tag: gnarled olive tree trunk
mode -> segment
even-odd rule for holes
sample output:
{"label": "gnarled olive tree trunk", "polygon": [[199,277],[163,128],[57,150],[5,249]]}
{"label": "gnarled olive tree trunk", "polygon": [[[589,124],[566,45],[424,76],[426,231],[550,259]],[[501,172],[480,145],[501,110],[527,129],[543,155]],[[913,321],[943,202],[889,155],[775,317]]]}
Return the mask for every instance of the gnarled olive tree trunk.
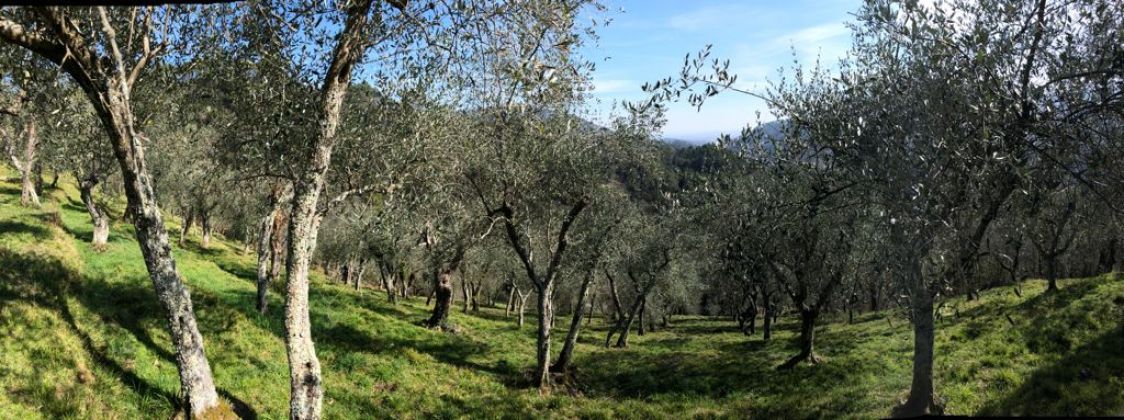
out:
{"label": "gnarled olive tree trunk", "polygon": [[446,328],[448,325],[447,320],[452,304],[453,291],[452,280],[452,270],[446,268],[435,274],[435,305],[431,317],[427,320],[426,325],[430,328]]}
{"label": "gnarled olive tree trunk", "polygon": [[[40,202],[36,189],[36,158],[39,140],[36,122],[33,115],[27,115],[24,125],[23,135],[24,139],[22,156],[17,156],[13,143],[8,139],[4,139],[5,151],[13,167],[21,174],[21,193],[20,204],[24,206],[39,206]],[[18,105],[11,110],[0,109],[2,113],[15,116],[20,114]],[[7,136],[6,132],[0,129],[0,136]]]}
{"label": "gnarled olive tree trunk", "polygon": [[13,163],[18,163],[17,168],[20,172],[21,176],[21,195],[20,204],[26,206],[40,206],[40,201],[36,189],[36,184],[34,178],[36,158],[39,139],[37,131],[37,125],[34,118],[29,118],[25,125],[25,145],[23,157],[21,162],[16,162],[13,157]]}
{"label": "gnarled olive tree trunk", "polygon": [[270,192],[268,203],[270,209],[263,217],[260,223],[257,247],[257,262],[256,285],[257,298],[256,302],[258,313],[266,314],[268,302],[267,295],[269,285],[278,275],[282,264],[281,260],[282,246],[284,235],[284,206],[288,198],[288,186],[274,185]]}
{"label": "gnarled olive tree trunk", "polygon": [[105,210],[98,206],[93,197],[93,190],[99,182],[98,174],[92,173],[78,180],[78,184],[81,198],[91,218],[93,229],[91,241],[92,246],[96,249],[104,248],[107,244],[109,232],[109,218]]}

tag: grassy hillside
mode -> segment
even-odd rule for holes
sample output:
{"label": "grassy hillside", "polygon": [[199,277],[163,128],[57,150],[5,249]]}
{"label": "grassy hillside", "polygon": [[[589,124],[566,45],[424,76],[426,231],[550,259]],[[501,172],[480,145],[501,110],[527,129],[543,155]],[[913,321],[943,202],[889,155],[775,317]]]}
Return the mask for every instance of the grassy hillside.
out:
{"label": "grassy hillside", "polygon": [[[793,322],[783,321],[775,339],[767,343],[741,335],[730,322],[703,318],[676,319],[672,328],[634,338],[630,350],[601,349],[604,327],[598,320],[583,334],[577,357],[577,389],[543,397],[525,385],[534,354],[532,328],[517,329],[500,309],[485,308],[480,315],[453,314],[452,319],[464,331],[455,335],[435,332],[416,326],[428,313],[423,301],[413,300],[393,306],[374,290],[360,293],[315,277],[311,294],[313,330],[326,381],[325,416],[329,418],[514,418],[537,417],[580,418],[789,417],[882,417],[907,394],[912,333],[907,321],[883,312],[863,315],[855,324],[829,323],[818,332],[818,350],[828,362],[779,373],[773,368],[795,352]],[[43,209],[20,208],[13,172],[0,168],[0,418],[165,418],[174,414],[178,382],[168,336],[129,225],[115,224],[107,250],[95,252],[87,243],[92,229],[72,184],[44,193]],[[1063,281],[1061,293],[1045,296],[1043,281],[1024,282],[1022,299],[1005,287],[986,291],[977,302],[953,301],[938,323],[937,388],[949,414],[1124,415],[1124,281],[1108,276]],[[288,382],[279,294],[271,295],[269,316],[254,312],[253,256],[221,240],[205,251],[193,243],[175,251],[178,267],[190,286],[207,351],[221,393],[244,417],[283,418],[287,415]]]}

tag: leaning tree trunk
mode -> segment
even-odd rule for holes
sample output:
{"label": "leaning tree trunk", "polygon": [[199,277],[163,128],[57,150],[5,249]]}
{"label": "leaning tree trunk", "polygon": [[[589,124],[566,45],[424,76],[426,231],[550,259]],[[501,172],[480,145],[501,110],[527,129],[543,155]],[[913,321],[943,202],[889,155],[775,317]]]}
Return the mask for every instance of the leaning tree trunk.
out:
{"label": "leaning tree trunk", "polygon": [[[18,24],[0,17],[0,37],[30,49],[63,67],[78,83],[89,98],[105,129],[122,172],[123,184],[137,240],[159,302],[164,310],[179,372],[181,390],[189,415],[200,416],[219,406],[219,401],[194,314],[189,292],[177,273],[162,215],[157,203],[151,177],[144,155],[142,136],[136,129],[128,96],[130,88],[120,60],[108,68],[92,65],[106,58],[76,41],[81,35],[73,32],[73,28],[64,25],[65,20],[57,10],[38,10],[48,20],[53,21],[71,45],[65,47],[44,39],[30,42],[26,36],[29,32]],[[53,45],[58,48],[43,47],[44,43]]]}
{"label": "leaning tree trunk", "polygon": [[636,301],[627,315],[620,324],[619,331],[619,337],[614,347],[621,348],[627,348],[628,346],[629,333],[635,318],[640,311],[645,296],[638,296]]}
{"label": "leaning tree trunk", "polygon": [[179,371],[182,391],[192,415],[199,415],[220,406],[210,367],[204,352],[202,337],[198,329],[189,292],[177,271],[160,209],[157,204],[151,177],[148,170],[140,134],[135,131],[129,103],[116,82],[108,81],[108,92],[87,91],[107,127],[122,173],[128,205],[127,213],[131,214],[136,236],[158,299],[165,311]]}
{"label": "leaning tree trunk", "polygon": [[589,287],[593,280],[592,272],[588,272],[583,282],[579,292],[576,308],[573,313],[570,327],[567,333],[562,350],[556,362],[551,368],[552,371],[559,372],[565,372],[569,367],[578,336],[584,311],[585,301]]}
{"label": "leaning tree trunk", "polygon": [[80,196],[91,218],[93,229],[91,241],[91,245],[96,249],[103,249],[107,244],[109,232],[109,218],[105,211],[98,206],[93,197],[93,189],[99,181],[96,175],[91,174],[79,181]]}

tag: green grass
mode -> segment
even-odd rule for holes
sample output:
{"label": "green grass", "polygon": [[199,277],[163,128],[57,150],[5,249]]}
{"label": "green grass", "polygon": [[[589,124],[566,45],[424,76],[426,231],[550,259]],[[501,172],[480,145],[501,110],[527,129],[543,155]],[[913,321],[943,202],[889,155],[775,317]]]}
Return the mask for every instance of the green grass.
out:
{"label": "green grass", "polygon": [[[630,350],[601,349],[604,328],[599,319],[582,334],[577,356],[576,389],[543,397],[526,385],[534,355],[532,323],[520,331],[499,309],[486,308],[477,316],[454,312],[451,320],[463,329],[456,335],[419,328],[428,311],[421,299],[390,306],[382,293],[368,290],[359,293],[315,276],[311,293],[314,337],[325,374],[324,415],[328,418],[612,418],[754,418],[883,417],[905,396],[909,383],[911,339],[910,324],[887,313],[864,314],[853,324],[826,321],[818,333],[818,350],[827,363],[780,372],[773,368],[794,353],[794,321],[783,319],[774,341],[743,337],[729,321],[696,317],[675,319],[673,328],[633,338]],[[14,174],[0,165],[0,374],[0,418],[165,418],[174,414],[178,381],[163,320],[129,225],[116,224],[105,251],[94,251],[87,243],[92,229],[72,184],[45,193],[43,209],[20,208]],[[938,323],[936,387],[948,414],[1124,415],[1124,281],[1107,276],[1063,281],[1061,293],[1045,295],[1042,280],[1023,283],[1024,298],[1017,298],[1008,287],[988,290],[976,302],[953,301],[960,315],[947,311]],[[244,416],[283,418],[287,415],[288,381],[279,293],[272,293],[267,317],[254,312],[253,256],[220,239],[207,251],[193,243],[175,250],[178,267],[190,286],[208,357],[222,395]]]}

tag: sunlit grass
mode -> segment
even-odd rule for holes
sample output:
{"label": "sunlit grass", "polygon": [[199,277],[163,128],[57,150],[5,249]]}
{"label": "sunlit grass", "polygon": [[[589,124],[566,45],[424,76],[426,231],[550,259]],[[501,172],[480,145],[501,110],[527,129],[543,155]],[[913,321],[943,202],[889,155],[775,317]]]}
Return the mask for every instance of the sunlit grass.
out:
{"label": "sunlit grass", "polygon": [[[358,292],[316,276],[311,294],[314,338],[325,373],[326,393],[324,413],[327,418],[524,418],[528,417],[639,418],[727,417],[745,418],[883,417],[905,394],[909,384],[912,333],[908,322],[887,312],[861,315],[855,324],[828,322],[819,330],[817,348],[827,363],[778,372],[774,367],[795,352],[792,320],[783,320],[773,341],[741,335],[729,321],[695,317],[677,318],[671,328],[633,338],[629,350],[601,349],[605,327],[599,319],[583,332],[578,350],[575,388],[543,397],[526,383],[534,356],[533,321],[521,330],[497,308],[484,308],[479,316],[453,312],[452,321],[463,328],[457,335],[430,331],[417,325],[428,315],[423,300],[412,299],[394,306],[378,291]],[[20,208],[12,172],[0,166],[0,295],[0,418],[156,418],[173,416],[178,382],[162,315],[128,224],[115,223],[108,248],[94,251],[88,244],[91,227],[72,184],[45,193],[43,209]],[[1043,281],[1025,281],[1020,299],[1008,287],[985,291],[977,302],[951,301],[938,323],[936,372],[938,393],[949,414],[1124,415],[1124,282],[1108,276],[1062,282],[1062,292],[1045,296]],[[273,291],[267,316],[254,311],[253,256],[220,239],[205,251],[193,239],[184,249],[175,246],[178,268],[190,286],[205,345],[221,394],[243,413],[266,418],[283,418],[287,415],[288,371],[283,343],[282,298]],[[560,341],[569,322],[560,322],[555,337]],[[175,230],[179,221],[170,217],[169,229]]]}

